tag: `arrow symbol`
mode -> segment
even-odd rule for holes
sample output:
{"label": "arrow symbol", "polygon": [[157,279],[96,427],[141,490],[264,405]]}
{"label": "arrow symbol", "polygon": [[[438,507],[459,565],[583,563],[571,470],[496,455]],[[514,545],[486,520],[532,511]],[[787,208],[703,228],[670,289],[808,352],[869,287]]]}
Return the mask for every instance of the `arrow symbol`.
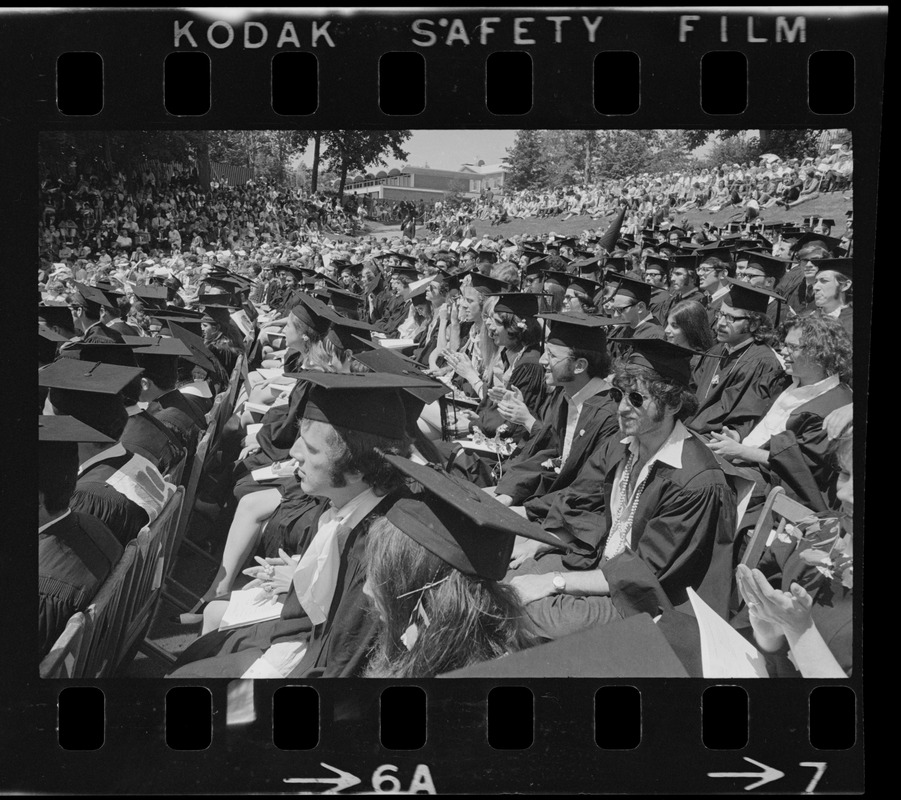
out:
{"label": "arrow symbol", "polygon": [[320,765],[333,773],[338,777],[330,777],[314,779],[292,778],[282,779],[286,783],[305,783],[334,784],[331,788],[321,794],[335,794],[345,789],[361,783],[361,780],[354,775],[336,768],[321,761]]}
{"label": "arrow symbol", "polygon": [[784,773],[760,762],[744,756],[744,760],[761,768],[763,772],[720,772],[708,773],[708,777],[716,777],[757,778],[756,781],[744,787],[745,790],[751,790],[759,787],[765,784],[779,779],[783,777]]}

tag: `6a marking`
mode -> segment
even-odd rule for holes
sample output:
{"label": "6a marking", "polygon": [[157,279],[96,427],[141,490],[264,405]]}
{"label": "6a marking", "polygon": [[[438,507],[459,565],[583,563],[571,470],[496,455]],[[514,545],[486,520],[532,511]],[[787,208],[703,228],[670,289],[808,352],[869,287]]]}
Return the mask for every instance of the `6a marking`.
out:
{"label": "6a marking", "polygon": [[[376,768],[371,777],[372,792],[360,792],[366,794],[437,794],[428,766],[424,764],[417,765],[407,790],[402,791],[400,781],[396,775],[398,768],[391,764],[383,764]],[[283,783],[300,784],[330,784],[329,788],[317,794],[337,794],[362,782],[357,776],[320,761],[321,766],[332,773],[331,777],[311,778],[284,778]],[[302,790],[298,793],[307,794],[315,792]]]}

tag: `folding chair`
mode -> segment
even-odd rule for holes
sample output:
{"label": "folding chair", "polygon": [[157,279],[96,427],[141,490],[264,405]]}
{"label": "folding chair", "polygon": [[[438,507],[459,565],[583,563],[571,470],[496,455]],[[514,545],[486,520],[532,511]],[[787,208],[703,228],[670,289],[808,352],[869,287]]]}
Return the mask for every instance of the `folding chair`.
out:
{"label": "folding chair", "polygon": [[782,487],[775,487],[769,493],[762,509],[757,523],[751,535],[741,563],[750,568],[754,568],[758,565],[765,550],[769,543],[771,532],[775,537],[784,532],[786,524],[790,523],[795,524],[806,518],[815,516],[815,512],[798,502],[788,497]]}
{"label": "folding chair", "polygon": [[166,481],[175,485],[181,485],[187,458],[187,452],[185,452],[177,463],[171,467],[169,471],[164,477]]}
{"label": "folding chair", "polygon": [[117,661],[119,665],[129,662],[148,631],[159,600],[165,569],[178,522],[185,490],[180,486],[168,501],[156,519],[140,531],[137,537],[136,567],[132,574],[132,581],[122,599],[125,604],[125,631]]}
{"label": "folding chair", "polygon": [[90,635],[85,637],[83,645],[83,665],[81,677],[90,678],[110,677],[117,665],[116,661],[125,632],[125,605],[122,601],[123,596],[131,582],[135,567],[138,548],[136,540],[132,540],[127,545],[121,559],[103,584],[86,612]]}
{"label": "folding chair", "polygon": [[65,628],[48,653],[41,661],[39,668],[40,678],[80,678],[83,667],[80,657],[86,637],[89,633],[89,619],[83,612],[76,612],[69,619]]}
{"label": "folding chair", "polygon": [[197,490],[201,476],[211,454],[211,444],[215,435],[215,420],[209,427],[201,439],[195,454],[191,472],[186,487],[181,510],[172,544],[171,558],[167,561],[166,571],[163,577],[163,597],[181,610],[187,611],[192,607],[190,602],[185,602],[173,594],[174,589],[196,602],[199,598],[171,576],[171,571],[182,544],[214,563],[218,563],[204,550],[186,538],[194,513]]}

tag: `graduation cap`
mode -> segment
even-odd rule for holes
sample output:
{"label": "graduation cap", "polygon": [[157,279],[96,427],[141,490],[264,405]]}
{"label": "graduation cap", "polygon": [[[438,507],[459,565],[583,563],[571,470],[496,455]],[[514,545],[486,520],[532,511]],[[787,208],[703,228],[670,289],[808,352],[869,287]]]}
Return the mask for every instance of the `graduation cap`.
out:
{"label": "graduation cap", "polygon": [[598,316],[577,314],[544,313],[537,316],[542,319],[547,320],[551,323],[549,334],[546,339],[546,343],[577,349],[605,352],[607,343],[606,326],[615,325],[620,321]]}
{"label": "graduation cap", "polygon": [[542,249],[534,249],[531,247],[528,248],[524,247],[522,254],[526,256],[531,260],[545,258],[546,256]]}
{"label": "graduation cap", "polygon": [[790,252],[794,254],[808,244],[819,243],[836,257],[844,253],[844,249],[841,245],[841,239],[820,234],[812,233],[804,233],[791,245]]}
{"label": "graduation cap", "polygon": [[39,442],[43,443],[66,444],[91,443],[99,443],[112,444],[115,440],[98,431],[74,417],[65,415],[39,415],[38,419],[39,435]]}
{"label": "graduation cap", "polygon": [[[135,367],[139,365],[135,359],[132,347],[127,343],[105,342],[92,343],[86,342],[74,341],[59,352],[61,357],[88,362],[96,362],[127,367]],[[133,338],[144,338],[142,337],[129,337]]]}
{"label": "graduation cap", "polygon": [[744,250],[742,255],[747,257],[748,267],[759,269],[763,271],[766,277],[772,277],[778,282],[783,276],[788,268],[791,264],[790,260],[779,258],[760,251],[750,251]]}
{"label": "graduation cap", "polygon": [[92,312],[92,316],[98,316],[103,307],[110,308],[115,308],[115,304],[110,301],[102,291],[79,282],[75,282],[76,291],[71,301],[71,305],[82,306]]}
{"label": "graduation cap", "polygon": [[597,272],[600,266],[600,258],[589,254],[588,256],[580,260],[574,262],[569,266],[577,268],[578,272],[588,274]]}
{"label": "graduation cap", "polygon": [[318,298],[306,293],[302,293],[297,296],[297,301],[292,307],[289,312],[305,325],[320,333],[325,333],[328,327],[330,316],[327,312],[328,306]]}
{"label": "graduation cap", "polygon": [[566,288],[569,284],[572,276],[568,273],[556,270],[543,270],[543,276],[544,282],[550,283],[554,283],[564,288]]}
{"label": "graduation cap", "polygon": [[649,284],[643,281],[623,275],[617,275],[618,283],[615,294],[631,298],[637,302],[642,302],[647,306],[650,302],[653,291],[653,287]]}
{"label": "graduation cap", "polygon": [[483,275],[477,271],[471,273],[472,288],[482,294],[487,295],[501,293],[511,288],[509,282]]}
{"label": "graduation cap", "polygon": [[480,262],[495,263],[498,261],[498,256],[495,251],[487,248],[480,248],[476,251]]}
{"label": "graduation cap", "polygon": [[396,275],[403,277],[412,282],[419,279],[419,272],[413,267],[397,266],[392,268],[392,277]]}
{"label": "graduation cap", "polygon": [[728,278],[729,291],[723,300],[724,304],[739,310],[762,314],[766,313],[770,300],[774,299],[781,302],[786,302],[784,298],[775,292],[767,289],[752,286],[744,282]]}
{"label": "graduation cap", "polygon": [[412,422],[414,426],[422,410],[422,406],[432,403],[447,394],[449,388],[445,384],[428,376],[417,367],[414,362],[384,347],[373,346],[371,342],[362,341],[370,348],[354,354],[353,358],[376,372],[388,373],[415,377],[429,383],[431,387],[406,388],[402,391],[420,402],[412,421],[408,413],[408,423]]}
{"label": "graduation cap", "polygon": [[588,296],[593,297],[604,288],[602,284],[589,278],[582,276],[576,276],[570,275],[569,286],[566,288],[575,287]]}
{"label": "graduation cap", "polygon": [[343,289],[328,288],[328,293],[330,301],[338,312],[344,312],[351,313],[358,312],[363,304],[364,300],[361,296]]}
{"label": "graduation cap", "polygon": [[697,256],[693,253],[688,254],[675,254],[670,257],[671,265],[671,269],[682,268],[687,269],[696,270],[698,261]]}
{"label": "graduation cap", "polygon": [[604,267],[608,272],[612,270],[619,273],[624,273],[628,267],[626,258],[622,256],[613,256],[605,258]]}
{"label": "graduation cap", "polygon": [[168,326],[172,336],[182,342],[190,350],[190,355],[185,355],[184,359],[204,370],[211,375],[222,375],[224,371],[219,361],[206,344],[201,336],[184,327],[180,322],[170,321]]}
{"label": "graduation cap", "polygon": [[491,296],[498,297],[494,310],[496,314],[506,313],[510,313],[521,319],[533,317],[538,313],[539,308],[538,295],[530,293],[499,293]]}
{"label": "graduation cap", "polygon": [[731,265],[732,259],[733,248],[719,245],[715,247],[704,247],[696,249],[695,254],[698,259],[699,266],[704,263],[713,259],[717,259],[728,265]]}
{"label": "graduation cap", "polygon": [[144,371],[142,368],[121,366],[63,358],[38,369],[39,386],[49,389],[48,398],[52,406],[62,414],[74,416],[92,427],[104,430],[112,419],[125,414],[124,402],[119,393]]}
{"label": "graduation cap", "polygon": [[424,388],[430,386],[429,382],[410,376],[379,372],[362,374],[356,373],[322,373],[306,371],[296,376],[313,384],[302,414],[304,419],[324,422],[339,428],[395,439],[403,439],[406,428],[405,409],[400,391],[406,388]]}
{"label": "graduation cap", "polygon": [[405,293],[405,299],[410,301],[414,304],[422,304],[422,301],[429,302],[426,297],[427,290],[433,279],[429,278],[423,280],[420,285],[415,285],[408,288]]}
{"label": "graduation cap", "polygon": [[545,270],[547,263],[547,257],[542,257],[530,262],[525,268],[523,274],[524,277],[536,277],[541,274]]}
{"label": "graduation cap", "polygon": [[813,261],[819,271],[833,271],[838,273],[850,280],[853,279],[853,258],[824,258]]}
{"label": "graduation cap", "polygon": [[618,344],[622,344],[631,347],[631,352],[627,358],[630,363],[649,368],[656,372],[663,377],[674,381],[680,385],[687,388],[690,382],[692,368],[691,359],[698,354],[693,350],[676,345],[662,339],[650,339],[622,338],[616,340]]}
{"label": "graduation cap", "polygon": [[387,454],[388,463],[421,485],[422,491],[412,497],[404,497],[396,501],[386,513],[387,520],[423,547],[459,571],[472,577],[498,581],[503,579],[507,571],[516,535],[562,547],[560,540],[542,530],[540,526],[523,518],[472,484],[431,466],[417,464],[409,459]]}
{"label": "graduation cap", "polygon": [[46,323],[50,325],[55,325],[70,330],[74,329],[74,324],[71,311],[68,304],[63,303],[61,304],[38,304],[38,318]]}
{"label": "graduation cap", "polygon": [[134,294],[138,301],[139,301],[148,308],[166,309],[168,296],[168,292],[166,288],[161,286],[145,285],[139,285],[134,287]]}
{"label": "graduation cap", "polygon": [[354,322],[346,318],[340,317],[339,320],[334,320],[331,322],[325,338],[329,340],[332,344],[341,349],[350,350],[355,353],[361,351],[361,347],[358,340],[372,337],[369,328],[360,328],[344,324],[346,322]]}
{"label": "graduation cap", "polygon": [[191,351],[186,344],[176,337],[164,337],[159,335],[150,337],[123,335],[124,343],[132,349],[136,358],[147,357],[167,357],[171,358],[178,357],[187,358],[191,357]]}

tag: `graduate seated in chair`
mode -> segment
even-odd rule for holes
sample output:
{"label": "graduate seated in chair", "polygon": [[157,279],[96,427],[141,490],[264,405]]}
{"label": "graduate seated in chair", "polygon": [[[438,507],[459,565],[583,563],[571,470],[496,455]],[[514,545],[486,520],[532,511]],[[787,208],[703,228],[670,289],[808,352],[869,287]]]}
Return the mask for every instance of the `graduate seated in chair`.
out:
{"label": "graduate seated in chair", "polygon": [[294,676],[340,677],[360,674],[375,633],[374,621],[369,617],[362,592],[366,570],[365,551],[372,524],[391,507],[403,482],[399,474],[385,459],[385,454],[410,454],[405,407],[400,392],[401,387],[429,385],[421,380],[379,373],[364,375],[310,373],[308,380],[314,384],[302,409],[299,435],[290,453],[297,460],[298,491],[290,510],[282,519],[285,536],[278,541],[280,556],[247,571],[263,605],[284,595],[279,616],[231,629],[219,629],[228,612],[220,601],[209,604],[203,614],[206,634],[183,653],[172,676],[280,678]]}
{"label": "graduate seated in chair", "polygon": [[[695,410],[696,401],[689,389],[691,351],[660,340],[621,340],[633,348],[628,360],[614,365],[612,397],[618,404],[618,419],[622,440],[615,436],[593,454],[582,471],[549,510],[543,526],[570,549],[567,553],[551,547],[527,559],[507,575],[541,634],[551,639],[620,617],[609,596],[618,569],[634,554],[648,565],[673,606],[685,602],[690,585],[724,618],[727,613],[731,586],[733,546],[736,528],[736,498],[721,467],[700,438],[692,434],[682,422]],[[526,549],[535,550],[529,541],[517,541],[514,559]],[[619,585],[620,592],[644,593],[647,587]]]}
{"label": "graduate seated in chair", "polygon": [[[595,450],[605,444],[608,438],[618,431],[617,406],[611,396],[612,386],[608,379],[610,368],[604,318],[569,314],[538,315],[552,324],[539,363],[545,368],[547,387],[562,389],[555,402],[551,402],[541,422],[524,419],[531,434],[521,453],[510,461],[496,487],[489,487],[484,490],[532,521],[543,521],[556,497],[567,489]],[[527,414],[528,410],[522,405],[509,414]],[[502,414],[507,414],[507,402],[501,402],[498,407]]]}
{"label": "graduate seated in chair", "polygon": [[378,636],[364,677],[430,677],[523,650],[539,642],[513,588],[500,582],[504,576],[516,536],[552,543],[555,538],[483,495],[475,487],[434,468],[391,455],[387,461],[421,486],[421,492],[398,499],[382,518],[373,523],[367,547],[367,579],[363,589],[379,618]]}
{"label": "graduate seated in chair", "polygon": [[730,461],[758,485],[742,524],[753,522],[747,515],[761,506],[770,490],[777,485],[783,487],[789,496],[816,512],[838,509],[838,503],[835,496],[836,466],[830,454],[831,446],[823,422],[830,413],[852,402],[852,349],[850,339],[838,320],[813,313],[787,321],[785,339],[782,349],[786,372],[791,376],[792,384],[779,395],[759,423],[742,440],[730,429],[711,433],[710,449]]}
{"label": "graduate seated in chair", "polygon": [[71,500],[76,488],[79,443],[107,445],[113,444],[113,440],[70,416],[39,416],[39,443],[38,574],[39,578],[38,633],[41,657],[46,654],[63,631],[69,618],[76,612],[85,610],[104,581],[121,557],[123,548],[106,525],[91,515],[71,510]]}

